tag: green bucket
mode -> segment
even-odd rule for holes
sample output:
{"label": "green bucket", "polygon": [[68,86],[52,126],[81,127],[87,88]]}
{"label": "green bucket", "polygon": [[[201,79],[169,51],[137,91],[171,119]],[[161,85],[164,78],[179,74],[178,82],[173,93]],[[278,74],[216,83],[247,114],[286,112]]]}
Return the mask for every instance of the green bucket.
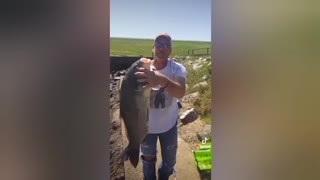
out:
{"label": "green bucket", "polygon": [[212,151],[211,142],[209,142],[205,144],[196,144],[194,147],[196,148],[193,150],[194,156],[195,164],[201,171],[206,170],[211,170],[212,166]]}

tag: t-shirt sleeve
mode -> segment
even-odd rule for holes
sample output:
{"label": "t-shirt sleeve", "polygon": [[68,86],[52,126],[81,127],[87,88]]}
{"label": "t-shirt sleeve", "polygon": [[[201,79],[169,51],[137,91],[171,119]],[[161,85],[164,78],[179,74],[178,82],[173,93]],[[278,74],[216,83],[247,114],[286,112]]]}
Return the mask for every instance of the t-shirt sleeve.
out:
{"label": "t-shirt sleeve", "polygon": [[174,74],[174,78],[177,77],[183,77],[185,80],[187,77],[187,73],[186,69],[183,65],[179,64],[176,65],[176,70]]}

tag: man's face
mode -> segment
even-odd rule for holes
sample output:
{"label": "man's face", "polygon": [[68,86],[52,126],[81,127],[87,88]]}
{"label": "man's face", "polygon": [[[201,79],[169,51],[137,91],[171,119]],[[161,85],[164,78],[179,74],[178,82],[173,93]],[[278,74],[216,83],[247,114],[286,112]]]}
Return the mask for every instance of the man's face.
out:
{"label": "man's face", "polygon": [[165,37],[159,37],[155,42],[154,46],[154,50],[155,56],[159,59],[167,59],[171,53],[172,49],[171,47],[171,43],[170,40]]}

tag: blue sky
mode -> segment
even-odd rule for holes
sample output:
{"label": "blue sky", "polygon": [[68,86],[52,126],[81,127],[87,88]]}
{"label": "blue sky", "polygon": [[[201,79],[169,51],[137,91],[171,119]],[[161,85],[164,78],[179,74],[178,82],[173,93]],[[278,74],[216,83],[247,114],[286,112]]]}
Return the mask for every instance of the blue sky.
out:
{"label": "blue sky", "polygon": [[207,41],[211,41],[211,0],[110,0],[110,37],[122,37],[139,38],[152,39],[160,32],[166,32],[170,34],[173,40],[186,40]]}

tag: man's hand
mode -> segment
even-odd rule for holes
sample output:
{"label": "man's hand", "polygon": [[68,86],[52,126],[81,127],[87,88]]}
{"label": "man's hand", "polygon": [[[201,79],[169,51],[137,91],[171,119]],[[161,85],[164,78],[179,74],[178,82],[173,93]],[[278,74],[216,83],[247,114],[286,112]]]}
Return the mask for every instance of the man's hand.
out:
{"label": "man's hand", "polygon": [[164,75],[157,71],[151,71],[147,69],[143,68],[138,68],[138,72],[134,73],[139,77],[138,82],[141,83],[147,83],[147,85],[143,87],[146,88],[144,89],[154,87],[159,85],[163,87],[164,86],[168,83],[168,78]]}
{"label": "man's hand", "polygon": [[138,72],[134,73],[139,77],[138,82],[143,83],[147,83],[147,85],[143,87],[146,88],[151,88],[160,85],[161,87],[165,87],[166,85],[166,89],[170,95],[178,98],[182,98],[185,94],[186,90],[185,79],[181,77],[176,77],[176,79],[172,80],[164,75],[158,71],[151,71],[147,69],[143,68],[138,68]]}

